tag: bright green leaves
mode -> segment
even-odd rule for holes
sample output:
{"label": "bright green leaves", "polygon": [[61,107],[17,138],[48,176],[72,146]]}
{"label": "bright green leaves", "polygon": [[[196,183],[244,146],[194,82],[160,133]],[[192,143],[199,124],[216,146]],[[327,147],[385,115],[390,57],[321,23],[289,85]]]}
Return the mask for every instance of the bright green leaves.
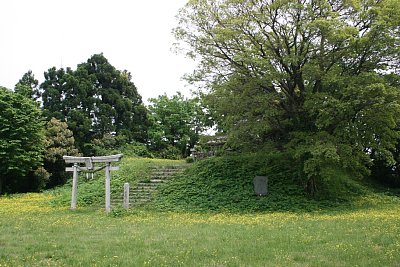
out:
{"label": "bright green leaves", "polygon": [[44,137],[41,113],[35,102],[20,94],[12,92],[5,88],[0,87],[0,123],[1,127],[0,132],[0,194],[4,186],[6,186],[13,181],[6,182],[6,178],[11,180],[21,176],[25,176],[34,171],[41,165],[42,159]]}
{"label": "bright green leaves", "polygon": [[332,136],[325,132],[320,132],[311,137],[306,134],[302,134],[298,133],[294,135],[292,142],[300,141],[295,146],[295,152],[294,154],[295,158],[303,160],[303,171],[309,178],[314,177],[319,177],[323,175],[322,173],[326,167],[331,167],[338,166],[340,162],[340,158],[335,140]]}
{"label": "bright green leaves", "polygon": [[335,86],[344,86],[340,88],[335,87],[333,92],[316,93],[308,96],[305,102],[304,107],[313,119],[316,129],[326,131],[334,135],[362,148],[367,148],[377,150],[393,150],[400,135],[395,130],[398,122],[397,118],[400,114],[399,103],[399,94],[398,89],[389,86],[385,84],[384,80],[373,74],[364,74],[356,77],[342,78],[348,81],[347,83],[336,83]]}
{"label": "bright green leaves", "polygon": [[[368,169],[372,164],[374,158],[389,165],[394,163],[393,153],[400,137],[399,133],[396,129],[400,112],[398,88],[388,86],[383,79],[374,74],[368,73],[356,77],[339,77],[326,81],[326,88],[332,87],[332,92],[317,93],[308,95],[304,105],[306,112],[311,116],[310,121],[314,122],[314,130],[308,133],[296,134],[294,138],[296,143],[291,142],[290,146],[294,149],[299,160],[303,156],[304,172],[310,177],[324,177],[322,171],[333,166],[345,170],[355,176],[369,173]],[[329,81],[335,81],[335,83],[328,86]],[[341,78],[347,82],[338,82]]]}
{"label": "bright green leaves", "polygon": [[367,173],[373,160],[378,158],[387,163],[393,163],[393,153],[399,138],[398,126],[399,108],[399,84],[387,74],[397,77],[398,71],[400,39],[399,31],[400,19],[397,15],[400,9],[400,2],[392,0],[374,1],[343,0],[333,1],[292,1],[288,0],[232,1],[225,0],[215,1],[205,0],[190,3],[183,9],[186,16],[181,18],[179,39],[189,45],[190,52],[200,58],[201,63],[194,79],[206,81],[209,91],[205,99],[220,128],[229,135],[234,147],[254,149],[271,142],[282,149],[293,149],[306,177],[311,179],[311,188],[316,188],[313,184],[317,177],[333,176],[332,168],[345,173]]}
{"label": "bright green leaves", "polygon": [[190,151],[199,139],[200,133],[204,130],[206,122],[206,116],[199,103],[196,99],[186,99],[179,92],[170,98],[166,95],[161,95],[157,98],[150,99],[151,103],[149,107],[151,124],[149,131],[150,147],[154,150],[159,151],[168,150],[174,147],[178,152],[177,157],[183,156],[184,157],[189,155]]}
{"label": "bright green leaves", "polygon": [[203,96],[204,102],[212,112],[213,117],[221,130],[226,133],[229,133],[229,143],[234,147],[246,150],[256,147],[265,142],[267,138],[275,138],[275,135],[279,135],[279,129],[274,133],[270,130],[278,129],[282,126],[279,120],[283,112],[279,108],[279,97],[275,94],[264,92],[260,87],[260,85],[256,79],[250,80],[243,77],[232,77],[228,82],[214,87],[213,93]]}
{"label": "bright green leaves", "polygon": [[325,181],[334,180],[338,172],[343,171],[355,177],[361,177],[364,175],[369,173],[367,166],[371,164],[371,161],[368,155],[361,150],[356,148],[348,142],[325,131],[320,131],[311,134],[308,132],[296,132],[292,134],[291,140],[287,147],[299,164],[303,166],[303,171],[307,178],[308,179],[318,179],[321,181]]}

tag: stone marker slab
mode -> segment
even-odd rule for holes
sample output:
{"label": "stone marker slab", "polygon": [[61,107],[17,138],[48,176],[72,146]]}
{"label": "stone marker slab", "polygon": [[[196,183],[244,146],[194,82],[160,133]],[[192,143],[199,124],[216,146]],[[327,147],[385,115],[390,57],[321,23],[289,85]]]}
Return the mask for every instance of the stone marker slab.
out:
{"label": "stone marker slab", "polygon": [[256,195],[260,196],[264,196],[267,195],[267,186],[268,180],[266,176],[256,176],[253,180],[254,190]]}

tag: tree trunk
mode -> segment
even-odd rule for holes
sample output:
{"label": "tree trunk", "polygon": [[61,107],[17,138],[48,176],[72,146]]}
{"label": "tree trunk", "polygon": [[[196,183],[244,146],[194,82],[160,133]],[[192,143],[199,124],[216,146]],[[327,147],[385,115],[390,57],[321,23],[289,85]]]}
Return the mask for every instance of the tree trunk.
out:
{"label": "tree trunk", "polygon": [[317,191],[317,186],[315,177],[313,177],[315,176],[311,177],[307,180],[306,189],[307,193],[312,197],[314,197]]}
{"label": "tree trunk", "polygon": [[0,176],[0,195],[2,195],[3,191],[3,178],[4,177]]}

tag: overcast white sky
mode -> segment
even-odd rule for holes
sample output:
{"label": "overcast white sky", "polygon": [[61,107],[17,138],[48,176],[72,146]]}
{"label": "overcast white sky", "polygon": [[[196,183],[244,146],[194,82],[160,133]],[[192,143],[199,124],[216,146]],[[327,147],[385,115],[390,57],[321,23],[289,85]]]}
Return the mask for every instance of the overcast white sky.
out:
{"label": "overcast white sky", "polygon": [[175,16],[179,10],[188,0],[46,0],[2,0],[0,4],[0,85],[9,88],[13,88],[23,74],[30,70],[35,74],[35,78],[42,82],[44,71],[52,67],[71,67],[76,70],[77,64],[84,62],[92,55],[103,52],[105,56],[113,66],[120,70],[126,69],[131,72],[133,81],[144,100],[167,92],[168,96],[180,91],[189,96],[190,89],[181,78],[184,74],[193,70],[195,63],[181,55],[175,55],[171,50],[172,45],[175,40],[171,33],[172,28],[176,26]]}

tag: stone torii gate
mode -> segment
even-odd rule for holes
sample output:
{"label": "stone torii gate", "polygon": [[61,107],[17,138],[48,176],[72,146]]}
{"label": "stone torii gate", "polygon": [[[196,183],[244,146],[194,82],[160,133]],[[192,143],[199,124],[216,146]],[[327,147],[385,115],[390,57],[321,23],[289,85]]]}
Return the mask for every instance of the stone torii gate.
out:
{"label": "stone torii gate", "polygon": [[[106,212],[110,212],[111,208],[110,199],[110,172],[115,170],[119,170],[119,167],[112,167],[110,162],[116,162],[120,161],[124,154],[118,154],[116,155],[105,156],[93,157],[86,157],[66,156],[62,156],[66,163],[73,163],[73,167],[67,167],[65,171],[69,171],[73,172],[72,196],[71,199],[71,208],[72,210],[76,209],[77,195],[78,173],[79,171],[90,172],[92,173],[100,170],[105,168],[105,206]],[[105,165],[101,167],[94,167],[94,163],[105,163]],[[81,164],[85,164],[85,166],[80,166]]]}

